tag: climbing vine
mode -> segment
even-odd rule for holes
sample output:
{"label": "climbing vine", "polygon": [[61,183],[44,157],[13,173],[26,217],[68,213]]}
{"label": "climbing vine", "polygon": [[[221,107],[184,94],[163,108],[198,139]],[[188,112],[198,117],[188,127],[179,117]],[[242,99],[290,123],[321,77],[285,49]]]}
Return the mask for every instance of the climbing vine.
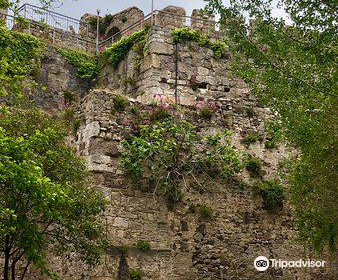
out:
{"label": "climbing vine", "polygon": [[149,29],[150,28],[146,27],[141,30],[136,32],[129,36],[123,38],[114,44],[109,48],[102,54],[101,55],[101,60],[106,61],[110,64],[115,68],[117,67],[122,60],[124,60],[127,54],[133,47],[135,45],[140,42],[145,42]]}
{"label": "climbing vine", "polygon": [[192,41],[197,42],[199,46],[204,47],[206,47],[212,49],[214,53],[214,58],[219,59],[225,54],[227,47],[224,42],[218,41],[212,42],[210,38],[198,30],[194,30],[189,28],[190,27],[185,27],[173,30],[171,34],[173,38],[174,43],[179,43],[188,41]]}
{"label": "climbing vine", "polygon": [[220,180],[231,180],[235,174],[241,170],[241,166],[240,153],[230,144],[230,132],[228,131],[214,135],[203,136],[198,134],[198,128],[188,121],[176,115],[174,109],[159,108],[152,113],[157,115],[157,112],[167,110],[166,114],[161,113],[162,119],[154,118],[151,114],[148,119],[141,118],[138,122],[134,122],[129,126],[130,132],[128,136],[123,142],[124,151],[122,154],[122,166],[126,175],[136,184],[146,190],[163,194],[166,199],[171,202],[177,202],[181,200],[183,196],[183,190],[187,188],[191,185],[201,191],[207,190],[211,183]]}
{"label": "climbing vine", "polygon": [[59,53],[63,56],[64,56],[67,61],[77,69],[77,77],[78,77],[88,82],[95,82],[97,79],[99,75],[100,71],[100,65],[96,58],[93,57],[83,52],[75,50],[67,49],[58,49]]}
{"label": "climbing vine", "polygon": [[36,73],[42,57],[44,44],[40,40],[33,36],[26,34],[8,30],[5,26],[0,24],[0,50],[1,48],[0,57],[0,96],[6,95],[10,93],[15,95],[21,94],[21,87],[29,75],[33,75]]}

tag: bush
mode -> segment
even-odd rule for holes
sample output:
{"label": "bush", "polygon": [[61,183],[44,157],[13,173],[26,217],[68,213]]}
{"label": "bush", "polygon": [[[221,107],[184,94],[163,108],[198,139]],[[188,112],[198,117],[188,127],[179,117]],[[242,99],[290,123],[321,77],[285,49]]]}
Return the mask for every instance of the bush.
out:
{"label": "bush", "polygon": [[248,117],[253,117],[255,114],[254,110],[252,109],[254,108],[249,107],[247,108],[245,108],[245,112]]}
{"label": "bush", "polygon": [[121,112],[127,107],[128,103],[128,99],[127,99],[124,97],[120,95],[118,95],[113,98],[114,109],[117,111]]}
{"label": "bush", "polygon": [[192,41],[197,42],[199,46],[204,47],[206,47],[212,49],[214,53],[214,58],[219,59],[224,55],[226,50],[226,44],[220,41],[212,42],[209,37],[208,37],[202,33],[198,30],[194,30],[189,28],[190,27],[183,27],[185,28],[181,28],[173,30],[171,34],[172,34],[173,39],[174,43],[179,43],[187,41]]}
{"label": "bush", "polygon": [[148,32],[149,28],[143,28],[142,30],[138,31],[127,37],[122,38],[122,39],[114,44],[109,48],[105,50],[105,52],[101,55],[101,59],[102,59],[109,62],[115,69],[119,64],[120,62],[126,58],[126,56],[133,46],[138,42],[143,41],[146,39]]}
{"label": "bush", "polygon": [[154,111],[150,117],[151,121],[153,121],[154,122],[163,120],[168,119],[172,116],[170,112],[167,108],[161,107],[159,107]]}
{"label": "bush", "polygon": [[65,49],[58,49],[58,52],[63,56],[64,56],[67,61],[76,68],[77,68],[77,77],[89,82],[93,82],[96,81],[99,75],[100,71],[100,66],[97,60],[93,57],[83,52],[75,50]]}
{"label": "bush", "polygon": [[142,251],[149,251],[150,249],[150,245],[148,241],[143,240],[139,240],[136,245],[137,248]]}
{"label": "bush", "polygon": [[272,122],[268,123],[265,123],[266,135],[267,133],[266,139],[265,146],[267,149],[271,149],[276,148],[282,137],[282,131],[280,126],[281,125],[276,122]]}
{"label": "bush", "polygon": [[263,171],[262,168],[262,163],[260,159],[255,157],[249,156],[245,163],[245,167],[248,172],[249,172],[251,176],[255,177],[259,177],[262,176]]}
{"label": "bush", "polygon": [[132,77],[126,77],[123,79],[123,82],[127,87],[128,85],[134,88],[136,85],[136,80]]}
{"label": "bush", "polygon": [[246,145],[249,145],[258,141],[259,137],[259,135],[258,134],[254,132],[252,132],[248,133],[245,137],[244,139],[243,137],[242,143]]}
{"label": "bush", "polygon": [[210,102],[200,101],[196,106],[199,112],[199,116],[204,119],[206,120],[210,120],[217,110],[218,109],[216,104],[214,102]]}
{"label": "bush", "polygon": [[263,208],[270,211],[282,208],[283,207],[283,203],[286,198],[286,196],[283,187],[278,181],[274,180],[269,180],[265,182],[258,182],[255,186],[255,192],[261,195],[261,196],[263,200]]}
{"label": "bush", "polygon": [[239,190],[243,191],[247,188],[247,184],[243,181],[237,181],[236,183],[235,181],[235,185]]}
{"label": "bush", "polygon": [[194,203],[190,203],[188,209],[189,212],[193,214],[196,213],[196,205]]}
{"label": "bush", "polygon": [[183,198],[182,187],[182,182],[199,182],[192,185],[205,186],[210,184],[210,174],[212,173],[221,179],[227,179],[234,174],[240,171],[241,164],[239,154],[231,144],[228,131],[221,135],[205,137],[197,135],[197,128],[189,122],[183,119],[177,118],[169,118],[156,122],[151,122],[143,120],[138,124],[132,123],[130,127],[130,132],[122,143],[125,149],[122,153],[122,167],[125,173],[138,188],[146,188],[155,192],[161,192],[169,202],[178,202]]}
{"label": "bush", "polygon": [[212,116],[214,115],[214,111],[212,110],[208,107],[205,107],[201,109],[199,113],[200,113],[200,117],[206,120],[211,120]]}
{"label": "bush", "polygon": [[[44,49],[44,44],[36,37],[26,34],[8,30],[5,25],[0,25],[0,91],[0,97],[9,93],[18,96],[22,94],[22,83],[23,81],[27,82],[27,77],[31,75],[37,74],[40,68],[41,59]],[[29,85],[36,85],[32,81]]]}
{"label": "bush", "polygon": [[133,280],[141,280],[142,278],[142,274],[140,269],[132,269],[131,271],[130,269],[129,275],[130,279]]}
{"label": "bush", "polygon": [[200,208],[200,216],[204,219],[209,219],[211,218],[213,213],[213,209],[210,206],[206,205],[202,205]]}

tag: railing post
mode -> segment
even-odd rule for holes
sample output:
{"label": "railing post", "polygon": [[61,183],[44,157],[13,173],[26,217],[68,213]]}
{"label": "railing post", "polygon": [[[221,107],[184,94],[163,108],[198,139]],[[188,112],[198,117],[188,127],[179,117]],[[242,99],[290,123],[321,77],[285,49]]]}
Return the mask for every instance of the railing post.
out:
{"label": "railing post", "polygon": [[99,51],[99,25],[100,21],[99,14],[100,16],[100,11],[98,8],[97,13],[97,27],[96,42],[96,53],[100,52]]}

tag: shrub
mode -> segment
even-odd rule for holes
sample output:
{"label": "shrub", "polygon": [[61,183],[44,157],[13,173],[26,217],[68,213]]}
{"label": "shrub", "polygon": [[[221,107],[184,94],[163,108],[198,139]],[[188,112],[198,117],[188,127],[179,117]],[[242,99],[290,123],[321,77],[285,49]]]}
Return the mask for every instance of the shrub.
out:
{"label": "shrub", "polygon": [[121,112],[127,107],[128,103],[128,99],[127,99],[124,97],[120,95],[118,95],[113,98],[114,109],[117,111]]}
{"label": "shrub", "polygon": [[267,149],[271,149],[276,148],[282,137],[282,133],[280,125],[276,122],[271,122],[269,123],[265,123],[266,135],[267,133],[266,139],[265,146]]}
{"label": "shrub", "polygon": [[[27,77],[36,74],[39,70],[44,48],[44,44],[36,37],[26,34],[8,30],[5,25],[0,25],[0,91],[0,97],[9,93],[18,95],[22,95],[22,81],[27,82]],[[35,85],[35,82],[30,82],[29,85]]]}
{"label": "shrub", "polygon": [[254,108],[249,107],[247,108],[245,108],[245,112],[248,117],[253,117],[255,114],[254,110],[252,109]]}
{"label": "shrub", "polygon": [[206,205],[202,205],[200,208],[200,216],[204,219],[209,219],[211,218],[213,213],[213,209],[210,206]]}
{"label": "shrub", "polygon": [[129,275],[130,279],[133,280],[141,280],[142,278],[142,274],[140,269],[132,269],[131,271],[130,269]]}
{"label": "shrub", "polygon": [[64,91],[63,93],[65,104],[66,105],[68,105],[72,103],[75,99],[74,94],[72,92],[68,91]]}
{"label": "shrub", "polygon": [[198,182],[193,184],[203,187],[210,184],[210,174],[212,173],[225,179],[240,171],[241,161],[240,163],[239,154],[232,146],[230,142],[229,133],[227,132],[222,135],[203,137],[197,135],[197,128],[186,120],[176,117],[154,122],[142,120],[143,124],[137,124],[133,123],[130,127],[130,132],[122,143],[125,149],[122,154],[122,167],[125,173],[138,188],[146,187],[148,189],[158,193],[162,193],[169,202],[178,202],[183,198],[182,187],[182,182]]}
{"label": "shrub", "polygon": [[270,211],[282,208],[283,207],[283,203],[286,198],[286,196],[283,187],[278,181],[274,180],[269,180],[265,182],[258,182],[255,186],[255,192],[261,195],[261,196],[263,200],[263,208]]}
{"label": "shrub", "polygon": [[212,42],[211,39],[198,30],[194,30],[189,28],[190,27],[183,27],[185,28],[181,28],[173,30],[171,34],[173,38],[174,43],[179,43],[187,41],[192,41],[197,42],[199,46],[204,47],[206,47],[212,49],[214,53],[214,58],[219,59],[224,55],[226,50],[226,44],[220,41]]}
{"label": "shrub", "polygon": [[138,31],[127,37],[122,38],[122,39],[114,44],[109,48],[105,50],[105,52],[101,55],[101,59],[108,62],[109,63],[115,68],[118,66],[121,61],[125,59],[126,56],[131,49],[137,42],[144,41],[148,33],[149,28],[143,28],[142,30]]}
{"label": "shrub", "polygon": [[73,109],[71,108],[66,108],[64,111],[64,117],[65,121],[69,124],[70,123],[74,120],[75,116],[75,113]]}
{"label": "shrub", "polygon": [[235,185],[238,189],[242,191],[246,189],[247,188],[247,184],[243,181],[238,181],[234,183],[236,184]]}
{"label": "shrub", "polygon": [[210,120],[217,110],[218,109],[216,104],[213,102],[208,102],[202,101],[197,103],[196,108],[198,109],[199,115],[202,118],[206,120]]}
{"label": "shrub", "polygon": [[170,111],[167,108],[163,107],[159,107],[152,113],[150,117],[151,121],[155,121],[153,122],[164,120],[169,118],[173,116],[171,115]]}
{"label": "shrub", "polygon": [[126,77],[123,79],[123,83],[126,85],[130,85],[128,86],[135,87],[136,85],[136,80],[132,77]]}
{"label": "shrub", "polygon": [[262,176],[263,171],[262,168],[262,163],[260,159],[255,157],[249,156],[245,163],[245,167],[248,172],[249,172],[251,176],[256,177]]}
{"label": "shrub", "polygon": [[63,56],[64,56],[67,61],[77,69],[77,77],[89,82],[93,82],[96,81],[99,75],[100,71],[100,66],[97,60],[93,57],[83,52],[75,50],[65,49],[58,49],[58,52]]}
{"label": "shrub", "polygon": [[136,246],[139,250],[144,251],[149,251],[150,249],[150,243],[147,241],[143,240],[139,240],[136,244]]}
{"label": "shrub", "polygon": [[189,212],[193,214],[196,213],[196,205],[194,203],[190,203],[188,209]]}
{"label": "shrub", "polygon": [[243,138],[242,143],[246,145],[249,145],[258,141],[259,137],[259,135],[258,134],[254,132],[251,132],[249,133]]}

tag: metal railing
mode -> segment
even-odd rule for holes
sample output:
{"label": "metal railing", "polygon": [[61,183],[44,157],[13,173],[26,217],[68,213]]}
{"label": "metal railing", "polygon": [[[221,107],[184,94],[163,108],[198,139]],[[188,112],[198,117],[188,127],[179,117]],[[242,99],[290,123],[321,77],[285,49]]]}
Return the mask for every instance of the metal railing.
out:
{"label": "metal railing", "polygon": [[4,22],[8,29],[13,29],[13,28],[15,24],[15,18],[13,16],[6,14],[0,12],[0,21]]}
{"label": "metal railing", "polygon": [[[89,38],[89,33],[93,31],[88,21],[83,21],[38,7],[30,4],[23,4],[18,10],[15,16],[19,16],[28,19],[28,32],[31,26],[37,26],[46,33],[54,33],[49,37],[52,37],[54,43],[55,33],[61,34],[59,37],[64,38],[68,37],[73,38],[75,44],[95,45],[94,40]],[[218,23],[201,14],[194,17],[156,10],[108,38],[104,39],[99,42],[99,51],[101,52],[115,43],[125,36],[129,36],[135,32],[140,30],[145,26],[152,26],[161,27],[169,30],[181,27],[188,27],[200,30],[208,35],[212,37],[218,37],[220,34],[220,29]],[[2,16],[6,21],[8,28],[12,29],[15,25],[15,17],[11,15],[0,14],[0,20]]]}
{"label": "metal railing", "polygon": [[29,4],[24,4],[18,9],[17,14],[22,17],[31,20],[29,21],[37,22],[48,25],[48,26],[77,34],[81,33],[88,34],[90,26],[88,22],[83,21],[67,16],[39,7]]}
{"label": "metal railing", "polygon": [[100,41],[99,46],[99,50],[102,51],[109,47],[113,44],[120,40],[123,36],[128,36],[132,34],[137,31],[141,30],[144,26],[145,27],[148,22],[150,23],[151,18],[153,14],[149,14],[122,30],[116,33],[110,37]]}
{"label": "metal railing", "polygon": [[[175,29],[179,27],[189,27],[194,29],[198,29],[213,37],[219,37],[220,33],[220,27],[218,23],[214,21],[207,19],[202,16],[194,17],[189,16],[185,16],[164,11],[157,10],[147,15],[143,18],[124,29],[116,33],[110,37],[100,41],[99,46],[99,50],[103,51],[110,46],[118,41],[124,36],[128,36],[137,31],[143,28],[144,26],[153,24],[154,26],[161,27],[168,29]],[[167,15],[172,20],[171,24],[163,24]]]}
{"label": "metal railing", "polygon": [[61,29],[49,26],[43,23],[37,21],[29,20],[27,22],[21,23],[18,21],[18,17],[12,15],[0,13],[0,20],[4,20],[8,29],[15,30],[23,31],[38,36],[36,37],[41,37],[42,33],[44,40],[48,38],[51,42],[55,44],[59,44],[67,41],[70,46],[84,50],[95,50],[95,42],[82,37],[78,34],[72,32],[68,32]]}

